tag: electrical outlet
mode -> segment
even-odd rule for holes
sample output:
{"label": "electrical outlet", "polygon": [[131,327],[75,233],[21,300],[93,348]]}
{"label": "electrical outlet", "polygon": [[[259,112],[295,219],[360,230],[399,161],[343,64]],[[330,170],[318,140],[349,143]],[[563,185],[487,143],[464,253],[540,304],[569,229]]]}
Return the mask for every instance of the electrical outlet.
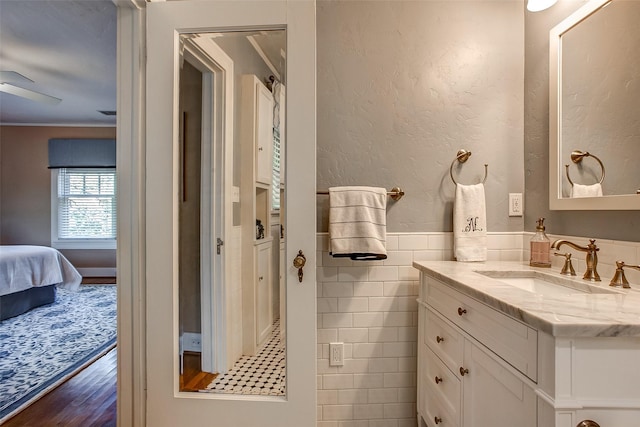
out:
{"label": "electrical outlet", "polygon": [[509,193],[509,216],[523,216],[523,202],[522,193]]}
{"label": "electrical outlet", "polygon": [[202,348],[201,339],[201,335],[198,333],[185,332],[182,337],[182,347],[183,351],[201,352]]}
{"label": "electrical outlet", "polygon": [[341,341],[337,343],[329,343],[329,362],[330,366],[344,366],[344,345]]}

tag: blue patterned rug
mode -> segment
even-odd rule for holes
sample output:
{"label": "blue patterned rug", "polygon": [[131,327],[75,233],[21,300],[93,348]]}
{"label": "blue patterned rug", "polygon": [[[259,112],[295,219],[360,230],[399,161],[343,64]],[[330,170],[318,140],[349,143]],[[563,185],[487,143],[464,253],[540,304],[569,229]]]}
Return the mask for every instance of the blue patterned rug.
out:
{"label": "blue patterned rug", "polygon": [[83,285],[75,292],[58,289],[55,302],[32,310],[22,315],[0,322],[0,423],[31,403],[112,348],[116,340],[116,285]]}

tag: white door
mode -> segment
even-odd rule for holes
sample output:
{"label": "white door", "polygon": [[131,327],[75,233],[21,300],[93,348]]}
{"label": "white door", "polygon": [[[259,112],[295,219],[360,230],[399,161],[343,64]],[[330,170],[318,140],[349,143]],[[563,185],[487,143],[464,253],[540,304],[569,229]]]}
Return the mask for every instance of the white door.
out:
{"label": "white door", "polygon": [[[316,392],[315,221],[315,5],[313,1],[202,1],[152,2],[147,4],[146,173],[146,357],[147,425],[155,427],[197,424],[223,427],[316,426]],[[178,304],[178,234],[179,170],[177,96],[180,33],[276,28],[287,30],[287,150],[286,227],[287,237],[286,258],[286,355],[286,395],[282,397],[240,396],[179,391]],[[300,249],[306,257],[303,280],[298,282],[298,270],[291,264]]]}

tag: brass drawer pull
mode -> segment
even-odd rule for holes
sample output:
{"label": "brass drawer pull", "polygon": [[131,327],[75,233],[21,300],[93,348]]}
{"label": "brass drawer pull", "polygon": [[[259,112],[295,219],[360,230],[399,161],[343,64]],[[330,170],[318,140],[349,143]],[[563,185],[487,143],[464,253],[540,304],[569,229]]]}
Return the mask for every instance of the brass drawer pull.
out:
{"label": "brass drawer pull", "polygon": [[464,376],[469,373],[469,370],[465,368],[461,367],[460,367],[459,371],[461,376]]}
{"label": "brass drawer pull", "polygon": [[600,425],[594,421],[590,420],[584,420],[580,422],[576,427],[600,427]]}
{"label": "brass drawer pull", "polygon": [[443,380],[443,379],[437,376],[435,376],[435,383],[438,384],[442,382]]}
{"label": "brass drawer pull", "polygon": [[461,316],[466,313],[467,313],[467,310],[460,307],[459,306],[457,311],[459,316]]}
{"label": "brass drawer pull", "polygon": [[442,338],[444,337],[436,336],[436,339],[437,343],[440,343],[444,341],[446,339]]}
{"label": "brass drawer pull", "polygon": [[440,417],[435,416],[434,419],[435,424],[439,424],[442,423],[442,418]]}

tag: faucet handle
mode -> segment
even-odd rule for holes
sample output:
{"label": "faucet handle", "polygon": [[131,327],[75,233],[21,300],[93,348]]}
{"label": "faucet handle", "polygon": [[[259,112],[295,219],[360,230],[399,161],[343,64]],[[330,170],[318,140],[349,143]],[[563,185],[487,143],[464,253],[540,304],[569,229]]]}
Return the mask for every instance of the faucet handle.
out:
{"label": "faucet handle", "polygon": [[557,256],[563,256],[565,257],[565,261],[560,273],[560,274],[567,275],[575,276],[577,274],[576,273],[572,265],[572,263],[571,258],[572,254],[568,252],[566,253],[561,253],[555,252],[554,255]]}
{"label": "faucet handle", "polygon": [[616,270],[613,277],[610,282],[610,286],[628,288],[630,288],[629,282],[626,278],[623,268],[626,267],[635,269],[640,270],[640,265],[628,265],[623,262],[625,261],[616,261]]}

